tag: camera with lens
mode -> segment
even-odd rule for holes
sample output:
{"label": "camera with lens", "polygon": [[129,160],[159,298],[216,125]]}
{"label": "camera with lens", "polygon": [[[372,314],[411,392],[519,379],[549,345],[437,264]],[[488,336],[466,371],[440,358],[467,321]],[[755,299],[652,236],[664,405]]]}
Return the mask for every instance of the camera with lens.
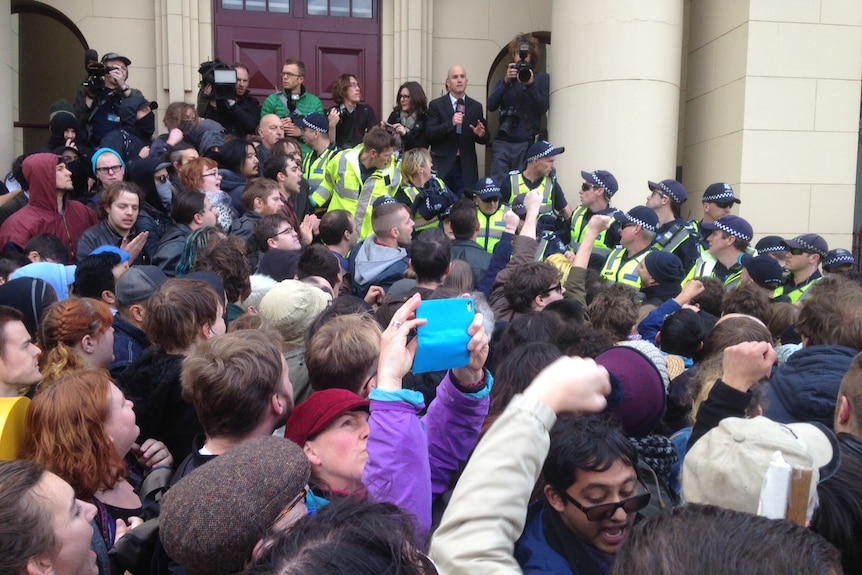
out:
{"label": "camera with lens", "polygon": [[211,97],[217,100],[227,100],[235,98],[237,77],[236,71],[226,64],[217,59],[205,62],[200,65],[199,72],[202,78],[200,85],[202,93],[207,86],[212,86]]}
{"label": "camera with lens", "polygon": [[530,43],[526,41],[519,43],[519,54],[520,60],[516,64],[515,68],[517,73],[517,78],[519,82],[525,84],[530,82],[533,77],[533,69],[530,63],[526,59],[529,55]]}
{"label": "camera with lens", "polygon": [[520,118],[517,113],[517,111],[513,106],[500,111],[500,123],[498,129],[498,137],[505,139],[509,137],[518,127],[520,122]]}

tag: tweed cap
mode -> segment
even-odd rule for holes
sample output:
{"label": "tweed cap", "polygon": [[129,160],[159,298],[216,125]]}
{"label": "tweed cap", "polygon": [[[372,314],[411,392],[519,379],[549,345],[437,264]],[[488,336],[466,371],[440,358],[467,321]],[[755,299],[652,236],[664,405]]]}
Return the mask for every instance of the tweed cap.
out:
{"label": "tweed cap", "polygon": [[269,436],[250,440],[211,460],[182,479],[166,493],[161,503],[159,535],[166,552],[193,575],[231,575],[242,570],[256,543],[289,505],[295,501],[309,480],[310,464],[302,450],[294,443],[279,437]]}

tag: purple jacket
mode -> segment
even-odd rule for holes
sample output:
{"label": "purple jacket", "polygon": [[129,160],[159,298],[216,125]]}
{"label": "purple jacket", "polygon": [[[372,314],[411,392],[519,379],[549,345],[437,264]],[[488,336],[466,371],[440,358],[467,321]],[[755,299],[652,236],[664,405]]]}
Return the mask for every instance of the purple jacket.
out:
{"label": "purple jacket", "polygon": [[415,515],[420,533],[427,536],[431,526],[433,500],[448,489],[451,477],[459,469],[477,443],[481,427],[489,409],[489,394],[494,379],[485,371],[485,388],[473,394],[466,394],[455,388],[449,371],[437,388],[436,397],[421,420],[416,414],[424,407],[421,393],[410,390],[395,392],[371,391],[370,432],[367,447],[369,457],[363,475],[362,481],[372,499],[393,503]]}

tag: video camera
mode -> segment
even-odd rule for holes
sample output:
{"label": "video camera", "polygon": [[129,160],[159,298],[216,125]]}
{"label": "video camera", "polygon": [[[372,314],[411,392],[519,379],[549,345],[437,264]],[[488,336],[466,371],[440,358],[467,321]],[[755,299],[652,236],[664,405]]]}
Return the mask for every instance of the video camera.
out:
{"label": "video camera", "polygon": [[200,66],[198,71],[202,78],[200,86],[202,92],[208,86],[212,86],[211,97],[217,100],[226,100],[235,98],[237,77],[236,71],[226,64],[217,58],[212,61],[203,62]]}
{"label": "video camera", "polygon": [[85,51],[85,70],[88,78],[82,83],[84,87],[94,92],[100,92],[105,86],[105,76],[112,68],[107,67],[103,62],[99,60],[98,53],[93,49]]}

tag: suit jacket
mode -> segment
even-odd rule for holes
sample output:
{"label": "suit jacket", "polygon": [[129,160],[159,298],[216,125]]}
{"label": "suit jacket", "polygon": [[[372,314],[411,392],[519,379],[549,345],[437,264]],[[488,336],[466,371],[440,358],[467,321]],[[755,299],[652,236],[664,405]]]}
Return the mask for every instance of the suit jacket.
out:
{"label": "suit jacket", "polygon": [[[455,164],[457,154],[460,150],[463,183],[465,188],[473,189],[478,179],[478,165],[475,144],[487,144],[489,140],[486,120],[483,114],[483,105],[465,94],[465,115],[463,123],[462,133],[458,135],[452,121],[455,112],[448,93],[439,98],[432,100],[429,105],[426,133],[426,138],[431,148],[431,153],[434,167],[439,177],[444,178],[449,174]],[[476,125],[479,120],[486,126],[486,134],[481,138],[475,136],[469,125]]]}

